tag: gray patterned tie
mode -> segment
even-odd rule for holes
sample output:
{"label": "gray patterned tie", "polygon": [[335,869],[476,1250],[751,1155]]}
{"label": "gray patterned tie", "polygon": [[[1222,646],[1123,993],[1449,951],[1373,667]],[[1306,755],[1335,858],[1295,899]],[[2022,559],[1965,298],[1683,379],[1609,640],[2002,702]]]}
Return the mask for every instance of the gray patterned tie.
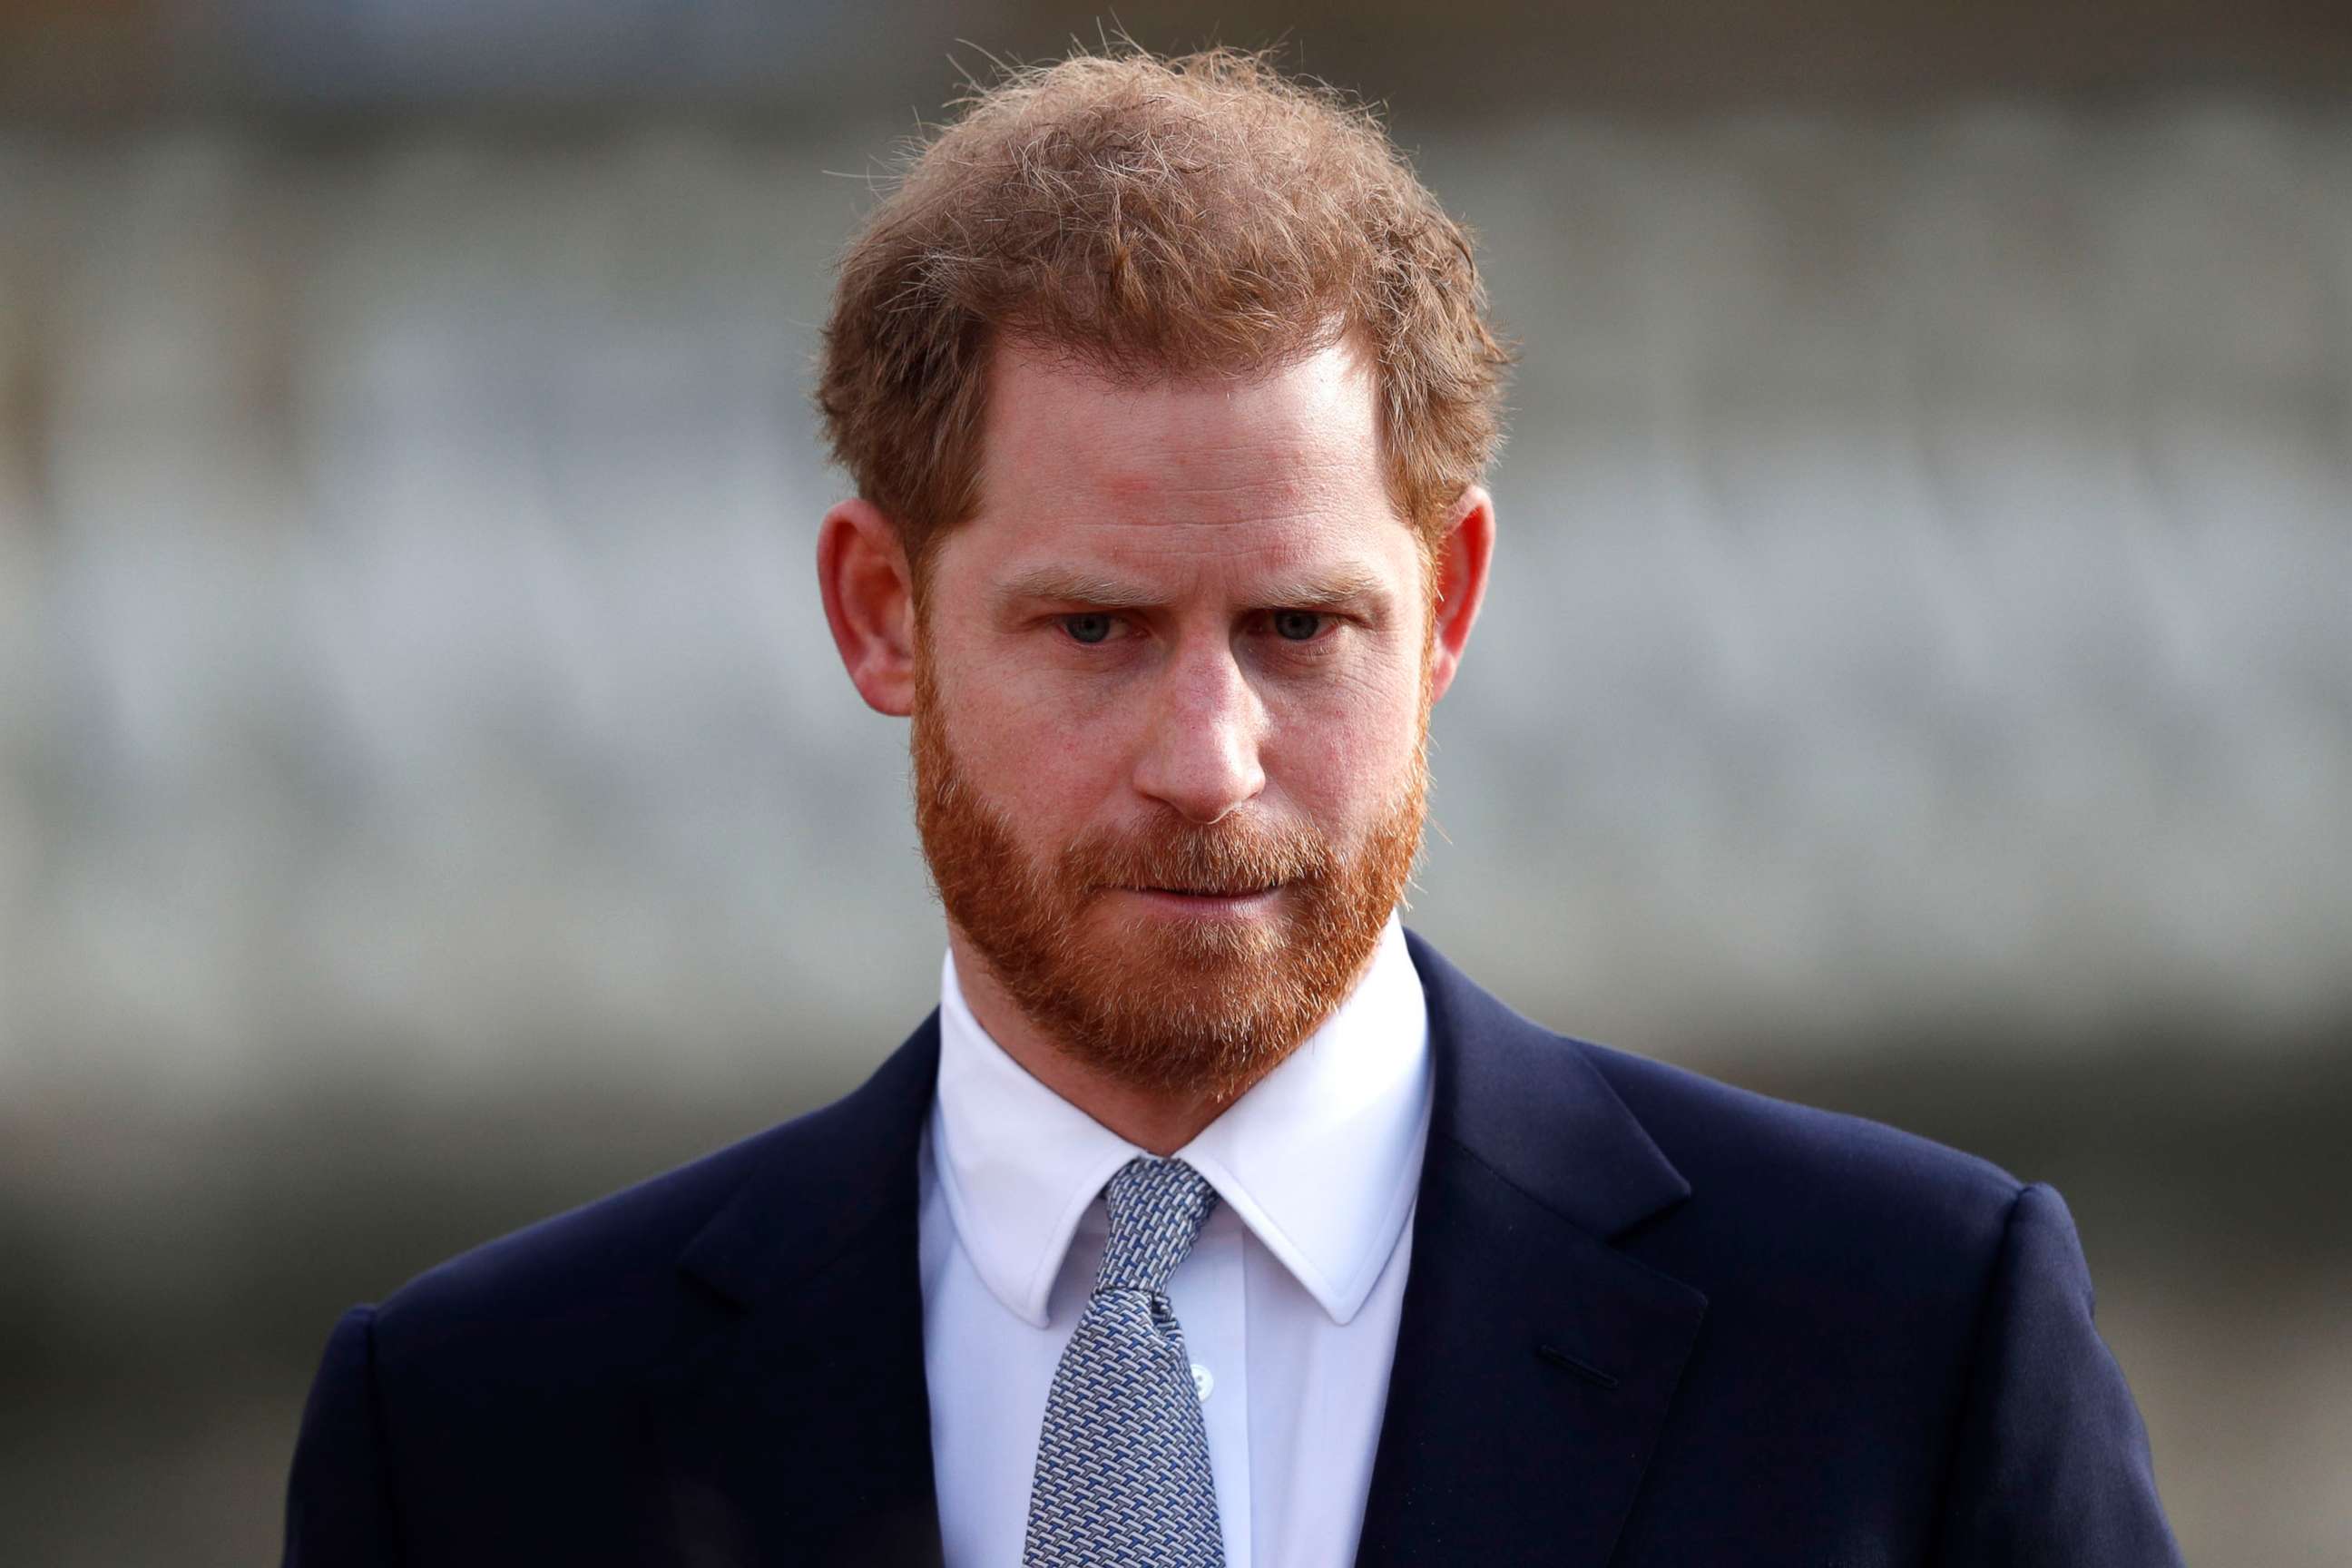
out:
{"label": "gray patterned tie", "polygon": [[1114,1175],[1105,1189],[1110,1233],[1095,1289],[1058,1364],[1045,1413],[1027,1521],[1023,1568],[1095,1568],[1107,1563],[1154,1568],[1223,1568],[1224,1557],[1203,1420],[1183,1339],[1165,1293],[1168,1279],[1191,1250],[1217,1197],[1205,1180],[1182,1161],[1137,1158]]}

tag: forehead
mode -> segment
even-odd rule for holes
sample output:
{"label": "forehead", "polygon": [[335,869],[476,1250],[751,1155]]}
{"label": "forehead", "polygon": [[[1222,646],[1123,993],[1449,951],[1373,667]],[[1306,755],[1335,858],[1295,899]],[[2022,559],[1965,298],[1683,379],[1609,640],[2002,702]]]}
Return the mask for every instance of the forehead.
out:
{"label": "forehead", "polygon": [[1236,564],[1256,558],[1411,551],[1411,538],[1384,486],[1374,376],[1360,353],[1341,343],[1250,378],[1124,378],[1025,346],[1009,343],[997,353],[992,371],[978,514],[955,533],[1008,567],[1044,553],[1072,551],[1167,561],[1213,558]]}

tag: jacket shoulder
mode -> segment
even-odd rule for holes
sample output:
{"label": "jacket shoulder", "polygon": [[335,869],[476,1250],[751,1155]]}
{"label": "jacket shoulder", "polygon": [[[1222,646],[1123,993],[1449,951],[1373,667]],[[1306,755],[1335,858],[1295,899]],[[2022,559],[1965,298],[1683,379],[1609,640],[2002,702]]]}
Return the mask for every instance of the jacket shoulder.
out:
{"label": "jacket shoulder", "polygon": [[667,1172],[468,1249],[412,1279],[385,1299],[374,1314],[380,1357],[392,1362],[462,1360],[494,1353],[509,1367],[528,1363],[530,1348],[593,1323],[610,1333],[668,1291],[682,1251],[753,1173],[771,1160],[789,1156],[799,1121],[782,1123]]}
{"label": "jacket shoulder", "polygon": [[465,1252],[414,1279],[386,1300],[375,1315],[379,1353],[401,1360],[430,1355],[445,1364],[494,1348],[527,1363],[574,1355],[592,1341],[611,1347],[665,1340],[679,1300],[680,1265],[693,1259],[720,1289],[828,1242],[824,1226],[854,1210],[903,1164],[911,1182],[911,1152],[936,1077],[936,1018],[925,1022],[861,1087],[835,1101],[659,1175]]}
{"label": "jacket shoulder", "polygon": [[1600,1046],[1574,1041],[1691,1185],[1692,1196],[1676,1219],[1687,1227],[1747,1236],[1787,1260],[1870,1255],[1877,1268],[1944,1277],[1949,1288],[1975,1297],[2026,1184],[1994,1163],[1869,1119],[1773,1099],[1676,1067]]}
{"label": "jacket shoulder", "polygon": [[435,1388],[477,1410],[493,1391],[568,1394],[643,1369],[669,1352],[685,1324],[723,1298],[744,1301],[831,1249],[900,1188],[912,1193],[914,1149],[937,1077],[936,1013],[851,1094],[681,1167],[467,1251],[414,1279],[386,1300],[374,1317],[376,1365],[386,1390]]}

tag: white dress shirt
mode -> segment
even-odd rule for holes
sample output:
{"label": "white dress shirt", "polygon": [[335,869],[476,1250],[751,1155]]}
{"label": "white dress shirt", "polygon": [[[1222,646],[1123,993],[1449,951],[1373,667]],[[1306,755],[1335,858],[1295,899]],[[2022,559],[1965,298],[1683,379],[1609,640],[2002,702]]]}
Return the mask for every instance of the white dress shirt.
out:
{"label": "white dress shirt", "polygon": [[[1228,1568],[1344,1568],[1357,1547],[1392,1360],[1432,1099],[1425,1002],[1398,921],[1392,917],[1362,981],[1323,1026],[1178,1153],[1214,1187],[1221,1200],[1168,1290],[1203,1394],[1202,1408]],[[926,1362],[939,1507],[948,1568],[1018,1568],[1040,1430],[1053,1374],[1091,1289],[1108,1233],[1101,1188],[1117,1170],[1141,1152],[1028,1075],[981,1028],[962,996],[951,954],[943,967],[938,1092],[921,1151],[919,1240]]]}

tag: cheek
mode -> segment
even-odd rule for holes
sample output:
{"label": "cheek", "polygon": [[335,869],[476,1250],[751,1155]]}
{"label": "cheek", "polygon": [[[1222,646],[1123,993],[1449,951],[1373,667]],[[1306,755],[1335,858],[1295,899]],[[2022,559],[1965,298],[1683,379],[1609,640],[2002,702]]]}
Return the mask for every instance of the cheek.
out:
{"label": "cheek", "polygon": [[1334,821],[1369,819],[1386,805],[1412,760],[1418,731],[1419,691],[1417,670],[1359,682],[1314,705],[1296,704],[1280,715],[1264,759],[1271,779],[1278,780],[1286,795],[1313,814]]}
{"label": "cheek", "polygon": [[1121,743],[1100,717],[1076,710],[1066,699],[1057,700],[1048,684],[1006,661],[992,662],[982,654],[959,667],[959,677],[943,682],[948,732],[961,763],[976,786],[1015,816],[1026,831],[1034,823],[1041,836],[1061,839],[1120,778]]}

